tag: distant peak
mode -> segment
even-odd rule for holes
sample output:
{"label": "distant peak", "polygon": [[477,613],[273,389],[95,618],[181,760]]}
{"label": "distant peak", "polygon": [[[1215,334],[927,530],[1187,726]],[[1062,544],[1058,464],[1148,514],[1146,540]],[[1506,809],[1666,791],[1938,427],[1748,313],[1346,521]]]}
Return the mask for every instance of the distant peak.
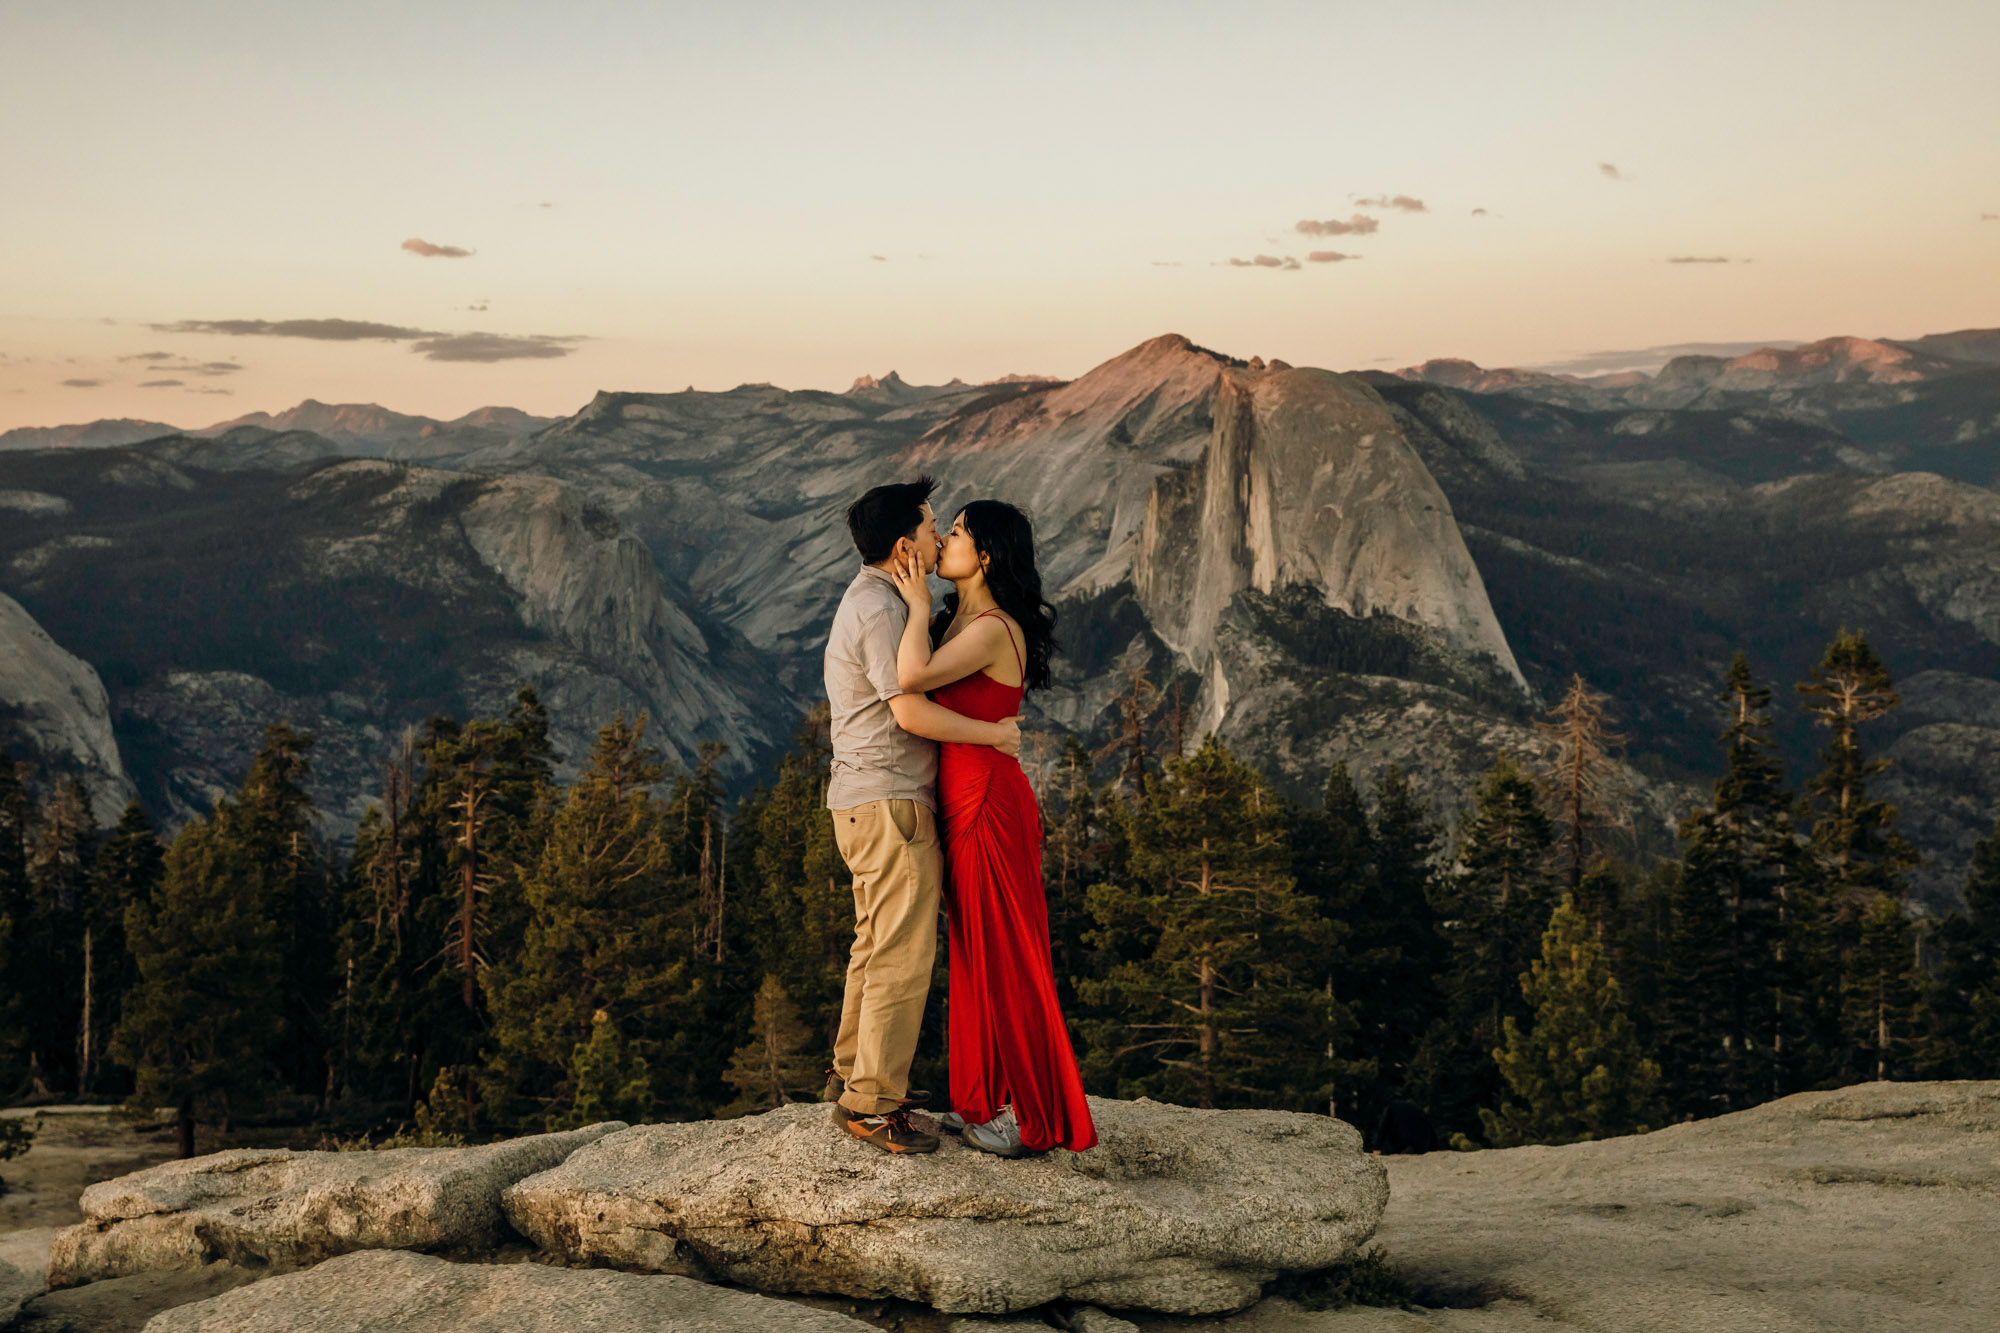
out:
{"label": "distant peak", "polygon": [[865,374],[857,377],[847,392],[855,393],[881,389],[893,389],[906,387],[898,372],[892,369],[879,379],[871,375]]}
{"label": "distant peak", "polygon": [[1160,360],[1177,360],[1192,356],[1204,358],[1223,366],[1242,366],[1247,364],[1240,359],[1196,344],[1182,334],[1167,333],[1145,341],[1130,350],[1117,360],[1141,361]]}

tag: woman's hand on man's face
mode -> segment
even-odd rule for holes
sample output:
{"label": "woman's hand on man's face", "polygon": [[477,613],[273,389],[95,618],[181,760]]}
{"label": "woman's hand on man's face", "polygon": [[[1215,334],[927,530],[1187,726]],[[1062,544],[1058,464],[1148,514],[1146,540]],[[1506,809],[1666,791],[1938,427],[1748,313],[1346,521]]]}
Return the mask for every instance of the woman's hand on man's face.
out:
{"label": "woman's hand on man's face", "polygon": [[891,562],[890,571],[899,591],[913,611],[928,612],[932,599],[930,586],[919,552],[912,546],[908,555]]}

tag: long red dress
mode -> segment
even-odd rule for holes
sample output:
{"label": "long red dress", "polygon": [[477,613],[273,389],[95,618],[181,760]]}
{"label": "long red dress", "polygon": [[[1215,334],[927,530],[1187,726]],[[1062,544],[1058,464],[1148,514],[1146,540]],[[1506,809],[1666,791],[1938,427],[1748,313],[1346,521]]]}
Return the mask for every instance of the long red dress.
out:
{"label": "long red dress", "polygon": [[[1025,1146],[1036,1151],[1058,1146],[1081,1152],[1098,1142],[1055,989],[1041,855],[1042,831],[1038,805],[1018,761],[989,746],[943,742],[940,747],[939,784],[949,925],[949,1053],[951,1106],[970,1123],[984,1123],[1012,1104]],[[935,701],[965,716],[994,722],[1018,714],[1026,684],[1008,687],[981,670],[932,692]]]}

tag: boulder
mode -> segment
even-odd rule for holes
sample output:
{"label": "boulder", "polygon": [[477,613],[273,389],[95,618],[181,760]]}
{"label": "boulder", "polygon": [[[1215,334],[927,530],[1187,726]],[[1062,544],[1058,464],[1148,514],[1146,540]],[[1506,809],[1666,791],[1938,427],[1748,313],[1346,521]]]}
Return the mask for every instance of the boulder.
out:
{"label": "boulder", "polygon": [[353,1152],[236,1149],[168,1163],[92,1185],[80,1197],[85,1221],[55,1235],[47,1280],[52,1289],[153,1269],[194,1268],[221,1259],[251,1267],[295,1268],[359,1249],[409,1249],[475,1253],[491,1249],[506,1234],[498,1198],[504,1186],[558,1164],[576,1149],[626,1127],[621,1121],[466,1148],[414,1148]]}
{"label": "boulder", "polygon": [[379,1250],[346,1254],[306,1270],[275,1277],[157,1314],[145,1326],[146,1333],[375,1333],[386,1328],[405,1333],[567,1333],[584,1328],[599,1333],[863,1333],[871,1326],[848,1316],[673,1276],[643,1276],[599,1270],[569,1270],[528,1263],[498,1264],[459,1263],[405,1251]]}
{"label": "boulder", "polygon": [[645,1125],[610,1135],[503,1192],[503,1206],[514,1227],[565,1262],[709,1277],[763,1290],[904,1299],[954,1313],[1010,1313],[1058,1299],[1182,1314],[1226,1312],[1249,1306],[1278,1272],[1321,1269],[1347,1258],[1372,1234],[1388,1198],[1386,1174],[1352,1127],[1329,1117],[1270,1111],[1220,1111],[1091,1098],[1100,1143],[1091,1151],[1005,1161],[947,1139],[935,1155],[893,1158],[835,1133],[824,1105],[795,1105],[732,1121]]}
{"label": "boulder", "polygon": [[25,1303],[42,1294],[46,1289],[45,1275],[50,1248],[57,1229],[51,1227],[43,1227],[0,1233],[0,1328],[5,1328]]}

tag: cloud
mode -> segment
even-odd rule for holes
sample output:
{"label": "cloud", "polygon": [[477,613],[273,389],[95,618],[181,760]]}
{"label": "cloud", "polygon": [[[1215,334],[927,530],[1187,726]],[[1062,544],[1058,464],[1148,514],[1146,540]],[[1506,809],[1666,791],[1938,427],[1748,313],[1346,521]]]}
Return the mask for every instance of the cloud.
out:
{"label": "cloud", "polygon": [[471,256],[474,252],[462,247],[447,245],[437,245],[417,237],[412,237],[402,242],[400,249],[422,257],[462,258]]}
{"label": "cloud", "polygon": [[1300,268],[1298,261],[1291,257],[1281,257],[1258,253],[1253,259],[1230,258],[1227,262],[1228,266],[1239,267],[1253,267],[1286,270],[1294,270]]}
{"label": "cloud", "polygon": [[1623,181],[1631,178],[1624,176],[1618,167],[1608,162],[1599,162],[1597,166],[1600,173],[1610,179]]}
{"label": "cloud", "polygon": [[[458,333],[336,318],[274,321],[262,320],[188,320],[148,326],[160,332],[224,334],[234,336],[292,337],[332,341],[409,341],[412,351],[432,360],[459,362],[493,362],[518,359],[545,359],[566,356],[576,349],[567,345],[585,340],[584,335],[507,335],[485,332]],[[207,362],[195,373],[218,374],[242,368],[231,362]],[[161,369],[183,369],[179,366],[165,366]]]}
{"label": "cloud", "polygon": [[157,332],[219,334],[233,336],[292,337],[326,341],[403,340],[443,336],[434,331],[367,321],[328,318],[324,319],[262,320],[187,320],[146,326]]}
{"label": "cloud", "polygon": [[1295,230],[1300,234],[1310,236],[1363,235],[1376,233],[1379,228],[1379,220],[1358,213],[1345,221],[1334,219],[1320,221],[1302,220],[1295,224]]}
{"label": "cloud", "polygon": [[1183,266],[1181,261],[1156,261],[1148,261],[1152,266],[1161,267],[1178,267]]}
{"label": "cloud", "polygon": [[1733,262],[1730,258],[1721,256],[1676,256],[1668,258],[1665,262],[1669,264],[1725,264]]}
{"label": "cloud", "polygon": [[227,388],[217,387],[191,386],[186,391],[191,393],[228,396],[233,395],[233,390]]}
{"label": "cloud", "polygon": [[1992,213],[1982,213],[1981,217],[1981,221],[2000,221],[2000,213]]}
{"label": "cloud", "polygon": [[576,350],[567,344],[582,340],[579,335],[561,336],[540,335],[514,336],[477,332],[463,334],[435,335],[413,343],[412,350],[435,361],[488,363],[516,359],[546,359],[566,356]]}
{"label": "cloud", "polygon": [[1307,256],[1308,261],[1315,264],[1336,263],[1348,260],[1362,258],[1362,256],[1335,251],[1312,251]]}
{"label": "cloud", "polygon": [[878,254],[871,254],[867,257],[872,261],[877,262],[888,262],[887,256]]}
{"label": "cloud", "polygon": [[154,351],[145,353],[125,355],[117,358],[120,362],[133,361],[163,361],[175,359],[176,354],[163,351]]}
{"label": "cloud", "polygon": [[553,208],[557,206],[554,202],[546,201],[538,203],[538,207],[543,208]]}
{"label": "cloud", "polygon": [[[225,375],[241,371],[244,367],[239,363],[223,361],[196,361],[189,359],[175,360],[166,354],[148,354],[143,358],[151,363],[149,368],[157,373],[194,374],[209,377]],[[135,358],[119,358],[123,360]]]}
{"label": "cloud", "polygon": [[170,387],[181,387],[186,383],[180,379],[164,379],[141,381],[138,387],[147,388]]}
{"label": "cloud", "polygon": [[1532,364],[1520,367],[1550,373],[1566,373],[1584,375],[1632,370],[1654,371],[1673,358],[1686,355],[1718,356],[1732,358],[1766,348],[1786,349],[1800,345],[1803,340],[1782,339],[1753,342],[1695,342],[1654,346],[1646,348],[1601,350],[1581,354],[1566,360]]}
{"label": "cloud", "polygon": [[64,387],[83,388],[93,388],[103,386],[104,380],[96,378],[72,378],[61,381]]}
{"label": "cloud", "polygon": [[1391,209],[1406,212],[1428,212],[1427,207],[1423,201],[1414,197],[1400,194],[1391,196],[1385,194],[1364,198],[1357,198],[1352,201],[1358,206],[1366,208]]}
{"label": "cloud", "polygon": [[486,312],[489,307],[487,300],[482,299],[472,304],[461,308],[471,312]]}
{"label": "cloud", "polygon": [[1482,207],[1471,209],[1471,216],[1488,216],[1488,210]]}

